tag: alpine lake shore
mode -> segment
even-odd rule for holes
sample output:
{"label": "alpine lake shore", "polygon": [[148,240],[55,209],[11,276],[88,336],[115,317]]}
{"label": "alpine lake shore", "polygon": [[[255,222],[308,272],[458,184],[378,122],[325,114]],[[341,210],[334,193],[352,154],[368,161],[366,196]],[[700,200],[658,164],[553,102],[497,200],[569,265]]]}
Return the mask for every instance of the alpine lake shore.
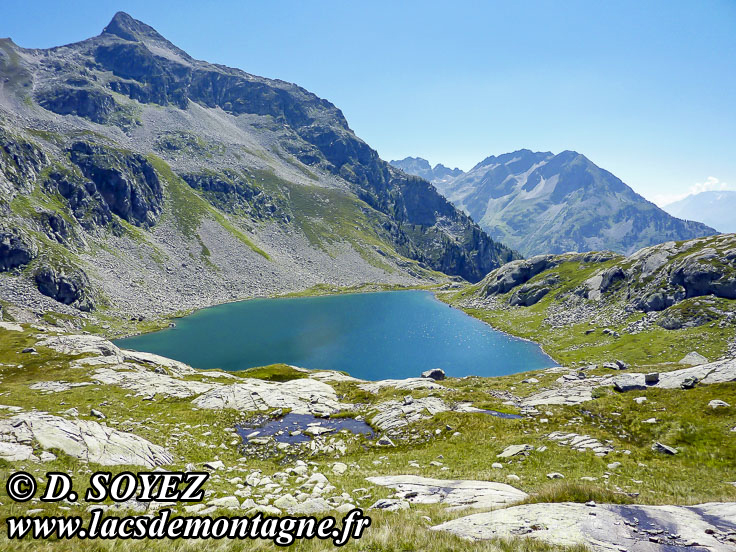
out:
{"label": "alpine lake shore", "polygon": [[[166,327],[172,319],[121,322],[116,328],[86,325],[83,334],[54,326],[52,314],[38,324],[19,324],[7,319],[0,328],[2,407],[10,419],[0,421],[4,442],[16,441],[0,462],[2,478],[22,469],[41,478],[48,470],[73,473],[76,489],[85,489],[97,463],[115,473],[146,468],[181,470],[208,469],[211,473],[203,503],[192,505],[135,502],[102,504],[109,512],[151,513],[168,506],[178,515],[337,514],[357,505],[374,521],[360,540],[348,542],[347,550],[588,550],[576,529],[565,539],[546,526],[552,509],[588,504],[586,515],[620,506],[736,503],[736,403],[736,360],[714,363],[720,377],[710,384],[711,363],[691,388],[678,384],[706,360],[688,355],[696,348],[713,359],[727,356],[734,339],[733,326],[716,331],[650,329],[637,333],[624,333],[625,323],[605,329],[587,324],[562,332],[544,323],[555,294],[534,306],[522,308],[477,299],[482,284],[433,286],[436,297],[502,330],[540,343],[561,367],[500,377],[361,381],[339,372],[310,371],[282,365],[231,372],[197,370],[155,355],[122,351],[105,338]],[[7,550],[257,550],[275,547],[270,542],[248,541],[10,541],[3,535],[0,545]],[[244,439],[235,429],[292,412],[330,419],[355,418],[372,426],[372,437],[324,429],[317,422],[303,429],[312,439],[296,444],[281,443],[272,436]],[[15,504],[1,489],[2,518],[43,511],[43,515],[90,515],[87,502]],[[500,508],[527,508],[477,541],[452,524],[473,527],[462,519]],[[387,290],[386,285],[343,288],[316,286],[298,295]],[[642,528],[644,540],[687,544],[681,535]],[[704,536],[730,550],[736,534],[710,526]],[[656,385],[625,384],[639,372],[661,374]],[[574,288],[599,269],[570,267]],[[331,548],[331,541],[303,541],[292,546],[301,550]],[[106,433],[118,445],[106,448],[93,441]],[[16,431],[19,425],[31,428],[32,440]],[[486,411],[515,414],[519,417],[495,417]],[[681,525],[693,524],[684,508]]]}

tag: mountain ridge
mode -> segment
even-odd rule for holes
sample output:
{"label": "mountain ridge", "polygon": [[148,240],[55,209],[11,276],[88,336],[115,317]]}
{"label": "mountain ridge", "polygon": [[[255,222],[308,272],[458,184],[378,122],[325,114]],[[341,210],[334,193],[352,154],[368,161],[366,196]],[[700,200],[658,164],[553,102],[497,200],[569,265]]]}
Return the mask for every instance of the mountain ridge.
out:
{"label": "mountain ridge", "polygon": [[[99,35],[75,43],[43,50],[21,48],[8,39],[0,42],[0,200],[3,276],[0,300],[29,302],[39,309],[104,308],[117,312],[161,312],[283,291],[293,291],[317,284],[355,285],[364,282],[403,284],[445,279],[443,273],[475,281],[516,254],[488,236],[425,181],[392,168],[352,132],[340,108],[297,85],[194,59],[147,25],[119,11]],[[141,285],[139,290],[119,284],[120,275]],[[157,280],[172,281],[171,290],[160,294]]]}
{"label": "mountain ridge", "polygon": [[521,149],[513,152],[485,158],[469,171],[450,179],[438,179],[433,182],[439,191],[478,222],[493,238],[508,244],[525,255],[608,249],[629,255],[640,248],[671,240],[683,240],[718,233],[714,229],[698,222],[678,220],[648,201],[607,170],[599,167],[582,154],[568,149],[558,154]]}

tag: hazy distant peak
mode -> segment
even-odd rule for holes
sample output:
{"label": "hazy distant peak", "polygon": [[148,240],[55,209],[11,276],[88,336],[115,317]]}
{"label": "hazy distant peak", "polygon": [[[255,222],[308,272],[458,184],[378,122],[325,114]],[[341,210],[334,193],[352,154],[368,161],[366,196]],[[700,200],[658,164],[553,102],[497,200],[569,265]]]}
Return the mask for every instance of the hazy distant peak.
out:
{"label": "hazy distant peak", "polygon": [[440,182],[444,182],[448,180],[463,174],[462,170],[458,168],[452,169],[440,163],[436,164],[433,168],[426,159],[419,157],[413,157],[409,156],[401,160],[394,160],[390,161],[391,165],[404,171],[405,173],[421,177],[431,182],[436,185]]}

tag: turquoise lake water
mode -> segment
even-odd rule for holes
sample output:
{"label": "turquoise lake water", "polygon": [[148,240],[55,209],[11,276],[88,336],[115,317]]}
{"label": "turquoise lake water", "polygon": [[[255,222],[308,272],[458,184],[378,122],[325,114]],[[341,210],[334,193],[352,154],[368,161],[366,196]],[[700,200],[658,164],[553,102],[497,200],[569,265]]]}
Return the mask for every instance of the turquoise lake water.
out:
{"label": "turquoise lake water", "polygon": [[359,378],[371,380],[414,377],[431,368],[441,368],[450,376],[495,376],[554,366],[554,361],[535,344],[509,336],[439,301],[429,292],[414,290],[298,298],[256,299],[208,308],[176,321],[176,328],[119,340],[115,343],[124,348],[154,353],[178,360],[198,368],[216,368],[231,371],[277,363],[284,363],[311,369],[341,370]]}

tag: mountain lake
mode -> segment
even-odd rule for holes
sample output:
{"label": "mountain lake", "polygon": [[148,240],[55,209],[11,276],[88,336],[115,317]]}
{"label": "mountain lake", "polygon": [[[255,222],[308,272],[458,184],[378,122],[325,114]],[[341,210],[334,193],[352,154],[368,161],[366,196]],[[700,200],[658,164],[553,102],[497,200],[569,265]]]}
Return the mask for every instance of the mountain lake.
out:
{"label": "mountain lake", "polygon": [[204,309],[177,320],[175,328],[117,340],[115,344],[124,348],[153,353],[178,360],[197,368],[233,371],[279,363],[314,369],[344,371],[357,378],[372,380],[417,377],[425,370],[441,367],[450,378],[471,375],[490,377],[549,367],[557,365],[537,344],[510,336],[441,302],[428,291],[409,290],[310,297],[256,299],[226,304]]}

